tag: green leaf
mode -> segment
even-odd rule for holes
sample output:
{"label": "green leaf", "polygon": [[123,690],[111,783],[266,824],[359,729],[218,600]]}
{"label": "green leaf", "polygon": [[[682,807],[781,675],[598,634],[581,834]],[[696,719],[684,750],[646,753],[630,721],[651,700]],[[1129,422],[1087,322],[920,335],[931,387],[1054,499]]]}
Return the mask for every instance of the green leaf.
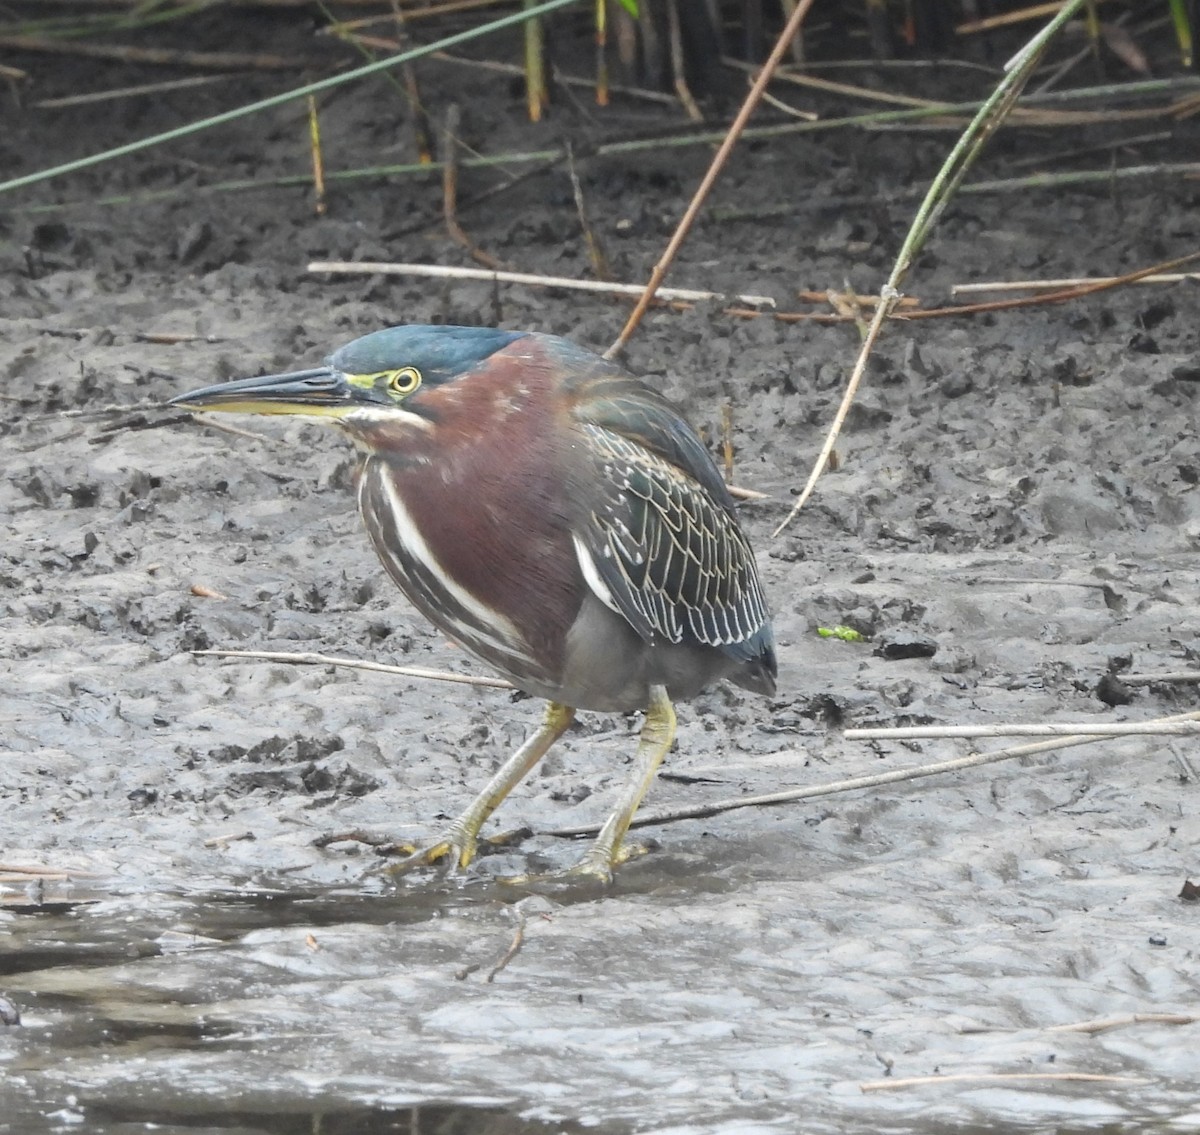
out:
{"label": "green leaf", "polygon": [[818,627],[817,632],[819,636],[826,638],[835,638],[847,642],[864,642],[864,635],[849,626],[839,625],[832,628]]}
{"label": "green leaf", "polygon": [[619,0],[620,5],[636,20],[639,16],[639,11],[638,0]]}

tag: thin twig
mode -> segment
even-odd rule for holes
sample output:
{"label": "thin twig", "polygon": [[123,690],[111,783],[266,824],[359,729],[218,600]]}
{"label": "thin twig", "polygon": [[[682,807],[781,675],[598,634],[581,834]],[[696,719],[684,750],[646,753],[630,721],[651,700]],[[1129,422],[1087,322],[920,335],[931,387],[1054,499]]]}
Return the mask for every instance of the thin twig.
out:
{"label": "thin twig", "polygon": [[1061,0],[1048,0],[1048,2],[1033,5],[997,15],[968,21],[958,25],[955,29],[956,34],[961,36],[982,32],[1055,14],[1062,8]]}
{"label": "thin twig", "polygon": [[457,218],[458,150],[458,138],[460,118],[460,108],[456,102],[447,107],[442,138],[443,208],[444,222],[449,235],[458,244],[478,263],[493,271],[499,270],[502,266],[500,262],[473,242],[462,227]]}
{"label": "thin twig", "polygon": [[923,309],[896,313],[893,317],[898,320],[908,320],[1009,310],[1027,307],[1065,302],[1138,282],[1145,277],[1165,272],[1200,259],[1200,250],[1117,277],[1108,277],[1088,282],[1078,286],[1031,296],[938,308]]}
{"label": "thin twig", "polygon": [[98,878],[103,877],[95,873],[66,867],[49,867],[31,864],[24,864],[0,863],[0,873],[27,878],[41,878],[58,881],[70,878]]}
{"label": "thin twig", "polygon": [[1152,1082],[1144,1078],[1117,1075],[1067,1072],[1066,1073],[970,1073],[902,1078],[891,1078],[860,1083],[860,1090],[864,1093],[947,1083],[983,1083],[1029,1081],[1046,1081],[1124,1084],[1142,1084]]}
{"label": "thin twig", "polygon": [[754,502],[768,500],[772,499],[770,494],[764,492],[735,485],[727,485],[726,488],[730,495],[737,499],[750,502]]}
{"label": "thin twig", "polygon": [[[385,262],[317,261],[306,265],[309,273],[404,275],[422,277],[479,280],[492,282],[586,291],[629,296],[644,294],[643,286],[604,281],[586,280],[464,267]],[[731,298],[711,291],[677,288],[658,289],[661,299],[699,302]],[[774,306],[774,298],[764,295],[743,295],[732,297],[740,302],[763,306]]]}
{"label": "thin twig", "polygon": [[33,102],[32,106],[39,109],[59,109],[114,100],[160,94],[182,89],[230,81],[235,76],[228,74],[198,76],[155,83],[137,85],[57,98],[45,99]]}
{"label": "thin twig", "polygon": [[1112,737],[1150,735],[1200,735],[1200,721],[1193,722],[1095,723],[1029,723],[938,726],[919,726],[846,729],[843,735],[848,741],[938,739],[967,739],[1001,737],[1050,737],[1088,735],[1098,737]]}
{"label": "thin twig", "polygon": [[515,957],[523,944],[526,919],[523,911],[517,909],[515,912],[519,920],[510,943],[504,954],[488,974],[485,980],[488,984],[493,983],[495,978]]}
{"label": "thin twig", "polygon": [[681,26],[677,0],[666,0],[665,4],[668,24],[668,42],[674,89],[682,106],[689,119],[696,122],[703,122],[703,116],[689,88],[686,80]]}
{"label": "thin twig", "polygon": [[[814,786],[761,795],[721,800],[712,803],[634,817],[631,827],[659,825],[686,819],[703,818],[746,807],[772,806],[888,784],[908,781],[1096,742],[1103,739],[1093,735],[1082,735],[1029,743],[986,753],[975,753],[959,758],[911,768],[851,778]],[[555,829],[544,834],[560,837],[572,837],[597,834],[600,825],[582,825]],[[1200,720],[1200,712],[1156,719],[1163,722]]]}
{"label": "thin twig", "polygon": [[803,507],[814,490],[817,482],[826,469],[843,426],[849,414],[873,347],[892,308],[900,297],[898,292],[890,283],[882,289],[861,347],[857,361],[849,379],[841,402],[804,488],[786,517],[772,532],[772,537],[778,537]]}
{"label": "thin twig", "polygon": [[1046,1032],[1076,1032],[1090,1035],[1133,1024],[1152,1023],[1182,1025],[1200,1023],[1200,1015],[1183,1013],[1133,1013],[1107,1018],[1102,1018],[1067,1024],[1047,1027]]}
{"label": "thin twig", "polygon": [[130,46],[17,35],[0,35],[0,47],[21,51],[102,59],[142,65],[187,66],[197,68],[227,70],[297,70],[312,66],[314,61],[263,54],[228,52],[198,52],[170,49],[153,49]]}
{"label": "thin twig", "polygon": [[611,272],[605,251],[589,220],[583,189],[575,164],[573,148],[569,141],[566,146],[568,173],[572,186],[577,215],[583,235],[590,265],[593,273],[598,280],[607,281],[611,279]]}
{"label": "thin twig", "polygon": [[283,652],[210,649],[191,651],[193,657],[212,657],[269,661],[303,665],[324,665],[370,671],[415,678],[499,689],[513,689],[512,684],[502,679],[483,676],[464,675],[424,668],[398,666],[308,652]]}
{"label": "thin twig", "polygon": [[[952,318],[1066,302],[1129,284],[1137,283],[1144,277],[1158,273],[1164,268],[1177,267],[1200,258],[1200,251],[1138,270],[1123,276],[1089,280],[1079,286],[1058,291],[1011,299],[929,308],[898,307],[889,317],[896,322],[936,318]],[[837,324],[857,321],[854,313],[795,312],[759,312],[730,306],[722,310],[724,314],[743,319],[767,318],[782,323],[814,322],[825,324]],[[1056,583],[1048,580],[1031,582]]]}
{"label": "thin twig", "polygon": [[617,339],[604,354],[609,359],[623,348],[639,325],[677,253],[684,242],[696,218],[756,107],[763,92],[794,38],[814,0],[800,0],[787,22],[760,74],[753,84],[661,257],[654,269],[643,293]]}
{"label": "thin twig", "polygon": [[950,290],[952,297],[983,293],[1021,291],[1043,292],[1103,283],[1113,284],[1121,282],[1144,284],[1171,284],[1187,281],[1200,281],[1200,273],[1152,273],[1130,281],[1121,277],[1096,277],[1006,281],[992,281],[953,285]]}
{"label": "thin twig", "polygon": [[1134,674],[1119,674],[1120,681],[1124,684],[1130,686],[1144,686],[1156,684],[1193,684],[1200,683],[1200,671],[1186,671],[1182,672],[1168,672],[1157,674],[1150,673]]}

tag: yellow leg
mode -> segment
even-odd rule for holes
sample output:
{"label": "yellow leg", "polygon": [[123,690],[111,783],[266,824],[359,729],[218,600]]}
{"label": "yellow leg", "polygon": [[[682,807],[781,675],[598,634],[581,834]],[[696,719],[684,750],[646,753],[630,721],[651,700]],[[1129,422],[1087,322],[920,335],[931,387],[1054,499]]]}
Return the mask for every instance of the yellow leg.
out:
{"label": "yellow leg", "polygon": [[392,873],[402,873],[415,867],[433,865],[449,857],[451,872],[466,868],[474,857],[480,828],[511,791],[532,769],[571,724],[576,711],[571,707],[557,703],[549,703],[541,727],[501,767],[471,804],[453,821],[440,839],[428,847],[417,851],[388,869]]}
{"label": "yellow leg", "polygon": [[590,876],[606,882],[611,881],[612,869],[625,860],[622,842],[636,812],[654,779],[658,769],[673,741],[676,729],[676,717],[665,687],[655,686],[650,689],[650,698],[635,760],[635,769],[623,792],[616,808],[606,821],[593,844],[577,864],[568,871],[569,876]]}

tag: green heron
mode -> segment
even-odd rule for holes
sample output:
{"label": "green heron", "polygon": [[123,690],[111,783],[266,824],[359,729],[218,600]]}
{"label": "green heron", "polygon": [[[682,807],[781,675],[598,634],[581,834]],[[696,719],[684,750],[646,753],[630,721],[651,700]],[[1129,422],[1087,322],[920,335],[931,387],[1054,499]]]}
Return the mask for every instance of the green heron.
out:
{"label": "green heron", "polygon": [[346,434],[358,449],[357,502],[374,549],[397,586],[432,623],[527,693],[550,701],[543,722],[437,841],[399,863],[397,870],[443,862],[454,872],[471,863],[481,825],[569,726],[577,709],[646,712],[632,778],[589,851],[569,873],[611,878],[628,827],[675,735],[674,699],[689,699],[720,678],[768,695],[774,689],[776,662],[770,620],[752,552],[722,478],[701,441],[672,403],[623,369],[557,336],[483,328],[413,325],[381,330],[348,343],[315,369],[228,382],[179,396],[172,403],[196,410],[301,415],[327,420]]}

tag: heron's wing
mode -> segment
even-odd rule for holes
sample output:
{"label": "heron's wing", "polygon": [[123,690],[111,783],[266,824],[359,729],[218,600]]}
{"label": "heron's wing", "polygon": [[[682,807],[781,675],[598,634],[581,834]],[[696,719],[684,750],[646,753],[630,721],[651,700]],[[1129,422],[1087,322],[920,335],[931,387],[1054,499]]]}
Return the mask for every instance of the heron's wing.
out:
{"label": "heron's wing", "polygon": [[575,415],[585,459],[576,463],[585,471],[571,496],[584,503],[572,525],[576,548],[587,582],[605,604],[622,615],[644,640],[709,644],[743,661],[765,660],[772,647],[768,613],[751,548],[743,534],[720,476],[699,439],[668,402],[633,380],[626,384],[617,379],[608,384],[603,396],[577,405]]}

